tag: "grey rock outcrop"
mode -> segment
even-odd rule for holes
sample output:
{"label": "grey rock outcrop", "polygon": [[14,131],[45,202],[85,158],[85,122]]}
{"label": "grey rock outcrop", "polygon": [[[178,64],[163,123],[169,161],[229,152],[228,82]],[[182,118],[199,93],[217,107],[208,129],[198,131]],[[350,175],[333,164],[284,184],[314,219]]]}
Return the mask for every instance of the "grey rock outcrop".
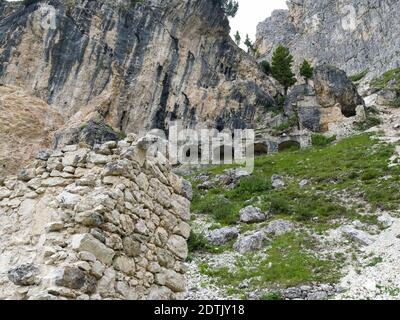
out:
{"label": "grey rock outcrop", "polygon": [[210,244],[218,246],[223,245],[229,242],[238,238],[239,234],[239,229],[235,227],[225,227],[223,228],[214,230],[209,233],[207,237]]}
{"label": "grey rock outcrop", "polygon": [[329,125],[333,123],[340,123],[345,122],[347,118],[353,117],[362,112],[364,107],[364,101],[359,94],[355,85],[350,81],[345,72],[331,65],[325,64],[315,66],[311,84],[302,84],[294,86],[290,91],[284,106],[285,113],[289,116],[297,115],[300,129],[307,129],[313,132],[324,132],[329,130]]}
{"label": "grey rock outcrop", "polygon": [[347,117],[356,116],[356,107],[365,103],[359,94],[355,86],[348,78],[345,72],[330,65],[326,64],[322,64],[317,66],[314,70],[313,78],[315,90],[318,102],[324,108],[334,107],[336,105],[340,106],[342,114]]}
{"label": "grey rock outcrop", "polygon": [[289,10],[280,10],[273,12],[271,16],[257,26],[257,37],[256,46],[261,55],[260,59],[270,59],[273,51],[279,43],[290,48],[298,65],[305,59],[311,60],[314,64],[329,63],[341,68],[350,75],[354,75],[369,69],[368,78],[381,74],[385,71],[398,67],[400,63],[398,35],[400,34],[397,13],[400,9],[400,2],[396,0],[344,0],[340,1],[320,0],[291,0],[287,2]]}
{"label": "grey rock outcrop", "polygon": [[268,224],[268,226],[263,230],[269,235],[280,236],[292,231],[293,230],[295,226],[293,222],[288,221],[284,220],[275,220]]}
{"label": "grey rock outcrop", "polygon": [[257,232],[250,234],[244,235],[239,238],[234,245],[234,249],[241,253],[255,252],[256,251],[260,250],[271,242],[271,240],[270,239],[266,237],[265,233],[262,231],[257,231]]}
{"label": "grey rock outcrop", "polygon": [[[71,3],[67,1],[50,0],[38,2],[29,6],[13,6],[7,16],[0,16],[0,82],[17,85],[40,97],[61,113],[67,121],[66,128],[73,128],[78,131],[80,124],[92,120],[97,123],[105,123],[119,131],[136,133],[153,128],[168,129],[168,121],[181,119],[186,126],[194,127],[200,123],[217,129],[250,127],[259,109],[274,107],[279,91],[276,82],[261,72],[255,60],[234,44],[229,35],[229,22],[215,0],[208,0],[153,0],[146,4],[127,0],[95,1],[75,0]],[[79,136],[80,132],[72,132],[73,136]]]}
{"label": "grey rock outcrop", "polygon": [[241,209],[239,213],[240,217],[240,221],[246,223],[253,223],[265,221],[267,219],[267,215],[261,211],[262,210],[258,208],[253,206],[248,206],[242,209]]}
{"label": "grey rock outcrop", "polygon": [[375,242],[375,238],[369,234],[361,230],[355,229],[354,227],[350,226],[344,226],[339,229],[342,234],[346,237],[359,243],[362,245],[370,245]]}
{"label": "grey rock outcrop", "polygon": [[285,187],[285,183],[283,177],[278,175],[273,175],[271,178],[272,187],[275,189],[281,189]]}

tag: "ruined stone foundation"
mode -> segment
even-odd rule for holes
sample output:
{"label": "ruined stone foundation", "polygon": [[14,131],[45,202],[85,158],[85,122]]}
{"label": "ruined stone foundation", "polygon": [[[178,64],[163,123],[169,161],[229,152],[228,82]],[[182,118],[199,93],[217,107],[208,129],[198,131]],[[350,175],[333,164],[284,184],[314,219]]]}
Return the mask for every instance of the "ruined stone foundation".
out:
{"label": "ruined stone foundation", "polygon": [[16,176],[7,177],[0,189],[0,299],[172,299],[180,297],[180,293],[185,291],[184,262],[187,256],[186,240],[189,236],[189,200],[185,197],[188,187],[185,182],[171,172],[169,166],[160,155],[149,158],[146,150],[151,144],[146,138],[138,139],[131,135],[123,141],[106,143],[93,149],[72,145],[56,151],[41,151],[32,165]]}

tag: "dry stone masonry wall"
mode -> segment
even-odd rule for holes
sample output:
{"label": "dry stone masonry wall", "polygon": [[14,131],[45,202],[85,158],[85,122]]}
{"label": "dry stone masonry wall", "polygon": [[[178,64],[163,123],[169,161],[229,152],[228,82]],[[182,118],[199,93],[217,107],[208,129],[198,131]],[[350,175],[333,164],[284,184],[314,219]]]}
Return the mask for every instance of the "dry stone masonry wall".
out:
{"label": "dry stone masonry wall", "polygon": [[32,165],[16,176],[7,177],[0,189],[0,299],[178,299],[180,293],[185,291],[185,261],[188,252],[186,240],[189,236],[190,228],[187,222],[190,218],[189,201],[185,196],[190,191],[186,183],[170,171],[169,165],[162,156],[148,157],[148,150],[152,141],[147,138],[138,139],[131,134],[125,140],[118,142],[109,142],[91,149],[73,144],[56,151],[41,151]]}

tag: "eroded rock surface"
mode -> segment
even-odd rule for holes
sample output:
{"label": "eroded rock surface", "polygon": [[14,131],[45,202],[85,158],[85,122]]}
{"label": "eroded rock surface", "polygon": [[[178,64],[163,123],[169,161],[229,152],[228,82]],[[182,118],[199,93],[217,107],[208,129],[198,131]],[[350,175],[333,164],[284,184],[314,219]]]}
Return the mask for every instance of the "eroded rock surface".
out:
{"label": "eroded rock surface", "polygon": [[63,123],[62,118],[58,113],[51,109],[48,104],[40,99],[28,94],[19,88],[12,86],[0,86],[0,180],[6,175],[12,173],[16,174],[18,169],[27,164],[33,159],[39,150],[47,147],[51,147],[54,133]]}
{"label": "eroded rock surface", "polygon": [[258,25],[257,32],[257,49],[261,55],[260,59],[270,59],[273,51],[279,43],[289,47],[293,54],[298,65],[305,59],[311,60],[314,64],[329,63],[341,68],[350,75],[354,75],[364,71],[369,71],[368,77],[372,77],[399,66],[399,44],[397,40],[400,30],[397,13],[400,9],[400,2],[396,0],[374,0],[370,1],[358,0],[344,0],[340,1],[320,0],[292,0],[287,2],[290,10],[278,10],[263,22]]}
{"label": "eroded rock surface", "polygon": [[201,122],[216,129],[250,127],[258,110],[268,109],[275,105],[274,97],[279,93],[275,82],[262,73],[253,59],[235,45],[230,37],[228,19],[214,0],[174,0],[170,1],[152,0],[149,5],[133,4],[131,0],[114,1],[91,1],[77,0],[70,2],[52,0],[39,2],[27,7],[19,6],[5,17],[0,17],[0,81],[20,86],[33,92],[63,114],[74,127],[89,120],[104,122],[121,131],[128,132],[138,132],[143,129],[166,128],[169,120],[183,119],[185,125],[194,126]]}

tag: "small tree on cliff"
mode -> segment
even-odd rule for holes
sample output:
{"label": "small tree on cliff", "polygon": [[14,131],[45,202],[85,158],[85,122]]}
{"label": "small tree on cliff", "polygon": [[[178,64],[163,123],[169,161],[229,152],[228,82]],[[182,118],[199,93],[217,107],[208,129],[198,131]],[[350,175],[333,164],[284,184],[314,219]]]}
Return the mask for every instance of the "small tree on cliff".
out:
{"label": "small tree on cliff", "polygon": [[251,40],[250,39],[248,34],[246,34],[246,38],[244,43],[247,48],[248,48],[248,52],[251,52],[249,51],[253,50],[253,44]]}
{"label": "small tree on cliff", "polygon": [[239,31],[237,31],[234,37],[235,39],[235,43],[238,45],[236,46],[240,46],[241,42],[241,37]]}
{"label": "small tree on cliff", "polygon": [[226,15],[228,17],[235,17],[237,13],[239,8],[239,4],[238,1],[232,0],[213,0],[215,1],[220,5],[223,11]]}
{"label": "small tree on cliff", "polygon": [[260,63],[260,67],[263,72],[267,75],[270,75],[271,73],[271,66],[269,62],[265,60],[264,60]]}
{"label": "small tree on cliff", "polygon": [[305,59],[300,68],[300,74],[303,78],[304,77],[306,83],[308,84],[308,80],[312,78],[313,72],[313,68],[310,63],[306,60]]}
{"label": "small tree on cliff", "polygon": [[295,75],[292,71],[293,57],[288,49],[280,45],[278,46],[273,55],[272,60],[271,71],[272,75],[284,88],[285,92],[285,96],[287,96],[287,92],[289,88],[296,83]]}

